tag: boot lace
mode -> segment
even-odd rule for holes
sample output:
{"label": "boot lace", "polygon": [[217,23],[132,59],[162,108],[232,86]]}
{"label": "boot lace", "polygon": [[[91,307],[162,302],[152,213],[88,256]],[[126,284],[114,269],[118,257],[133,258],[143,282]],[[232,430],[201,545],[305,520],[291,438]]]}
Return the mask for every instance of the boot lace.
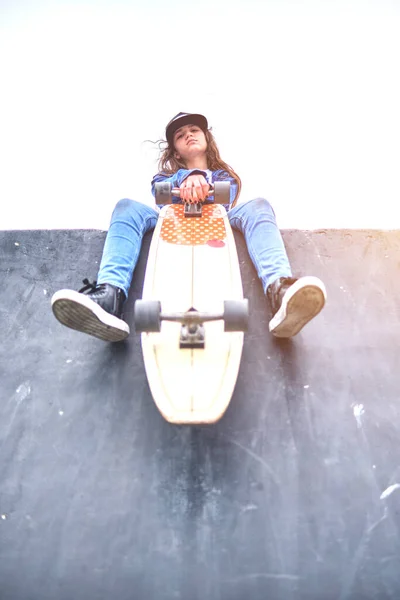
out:
{"label": "boot lace", "polygon": [[290,286],[294,284],[297,280],[296,278],[290,277],[285,277],[281,279],[281,283],[279,287],[279,292],[281,293],[285,293]]}
{"label": "boot lace", "polygon": [[100,291],[104,289],[104,284],[100,284],[98,285],[96,280],[93,280],[91,283],[88,278],[86,278],[82,281],[84,285],[79,291],[79,293],[87,293],[89,294]]}

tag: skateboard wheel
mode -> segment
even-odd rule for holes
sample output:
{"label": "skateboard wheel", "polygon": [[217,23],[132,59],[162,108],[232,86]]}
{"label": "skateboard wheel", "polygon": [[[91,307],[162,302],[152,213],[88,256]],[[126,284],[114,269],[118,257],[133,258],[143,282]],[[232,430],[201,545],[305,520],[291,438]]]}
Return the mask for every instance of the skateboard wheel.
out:
{"label": "skateboard wheel", "polygon": [[214,183],[214,202],[218,204],[230,204],[230,181],[219,181]]}
{"label": "skateboard wheel", "polygon": [[161,328],[161,321],[160,317],[161,313],[161,304],[159,301],[147,300],[136,300],[134,307],[134,317],[135,329],[137,333],[146,332],[159,332]]}
{"label": "skateboard wheel", "polygon": [[226,332],[243,331],[247,331],[248,327],[248,302],[247,298],[242,300],[232,300],[224,301],[224,329]]}
{"label": "skateboard wheel", "polygon": [[170,182],[159,182],[155,184],[155,194],[156,204],[170,204],[172,200],[172,195],[171,193],[172,187]]}

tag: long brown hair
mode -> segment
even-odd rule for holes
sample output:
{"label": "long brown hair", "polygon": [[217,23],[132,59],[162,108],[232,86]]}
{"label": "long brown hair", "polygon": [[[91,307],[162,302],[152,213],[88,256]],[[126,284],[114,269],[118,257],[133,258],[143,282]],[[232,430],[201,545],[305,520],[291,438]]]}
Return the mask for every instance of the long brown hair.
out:
{"label": "long brown hair", "polygon": [[[227,163],[222,160],[214,137],[210,130],[204,131],[207,144],[207,148],[206,155],[208,168],[213,171],[220,170],[225,170],[230,176],[236,180],[237,184],[237,191],[233,202],[232,203],[232,208],[236,203],[240,194],[242,185],[240,177]],[[166,143],[167,147],[163,150],[158,163],[158,171],[163,173],[166,175],[172,175],[180,169],[186,169],[187,167],[181,159],[177,159],[174,154],[175,150],[173,144],[170,145],[162,140],[160,143]]]}

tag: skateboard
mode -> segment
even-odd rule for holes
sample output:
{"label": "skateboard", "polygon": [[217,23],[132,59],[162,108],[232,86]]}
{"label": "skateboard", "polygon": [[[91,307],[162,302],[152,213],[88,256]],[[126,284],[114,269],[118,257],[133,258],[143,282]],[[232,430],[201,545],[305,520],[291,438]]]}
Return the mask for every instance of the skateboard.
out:
{"label": "skateboard", "polygon": [[225,208],[221,205],[229,202],[229,182],[217,182],[210,188],[209,196],[214,196],[214,203],[171,203],[173,194],[179,197],[180,190],[164,182],[156,184],[156,202],[163,205],[151,241],[145,275],[142,299],[135,302],[134,319],[136,332],[141,334],[141,345],[147,378],[154,401],[164,418],[172,424],[210,424],[220,419],[229,405],[237,379],[242,353],[244,333],[248,323],[248,301],[244,298],[236,246]]}

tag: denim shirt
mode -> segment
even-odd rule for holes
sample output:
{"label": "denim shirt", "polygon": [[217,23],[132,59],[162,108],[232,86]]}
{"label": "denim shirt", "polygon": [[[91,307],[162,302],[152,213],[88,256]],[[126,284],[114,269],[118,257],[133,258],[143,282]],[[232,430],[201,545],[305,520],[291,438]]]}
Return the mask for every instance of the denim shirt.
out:
{"label": "denim shirt", "polygon": [[[237,190],[237,185],[236,180],[231,177],[227,171],[223,170],[211,171],[209,175],[206,171],[198,169],[187,170],[185,169],[180,169],[170,177],[160,172],[154,176],[151,184],[153,197],[155,197],[155,184],[159,182],[168,182],[172,184],[172,188],[179,188],[183,181],[189,176],[193,174],[202,174],[210,184],[218,181],[230,181],[231,184],[230,189],[230,203],[223,206],[228,210],[235,198]],[[181,199],[178,197],[172,197],[172,203],[180,203]],[[214,198],[211,194],[205,202],[214,202]]]}

